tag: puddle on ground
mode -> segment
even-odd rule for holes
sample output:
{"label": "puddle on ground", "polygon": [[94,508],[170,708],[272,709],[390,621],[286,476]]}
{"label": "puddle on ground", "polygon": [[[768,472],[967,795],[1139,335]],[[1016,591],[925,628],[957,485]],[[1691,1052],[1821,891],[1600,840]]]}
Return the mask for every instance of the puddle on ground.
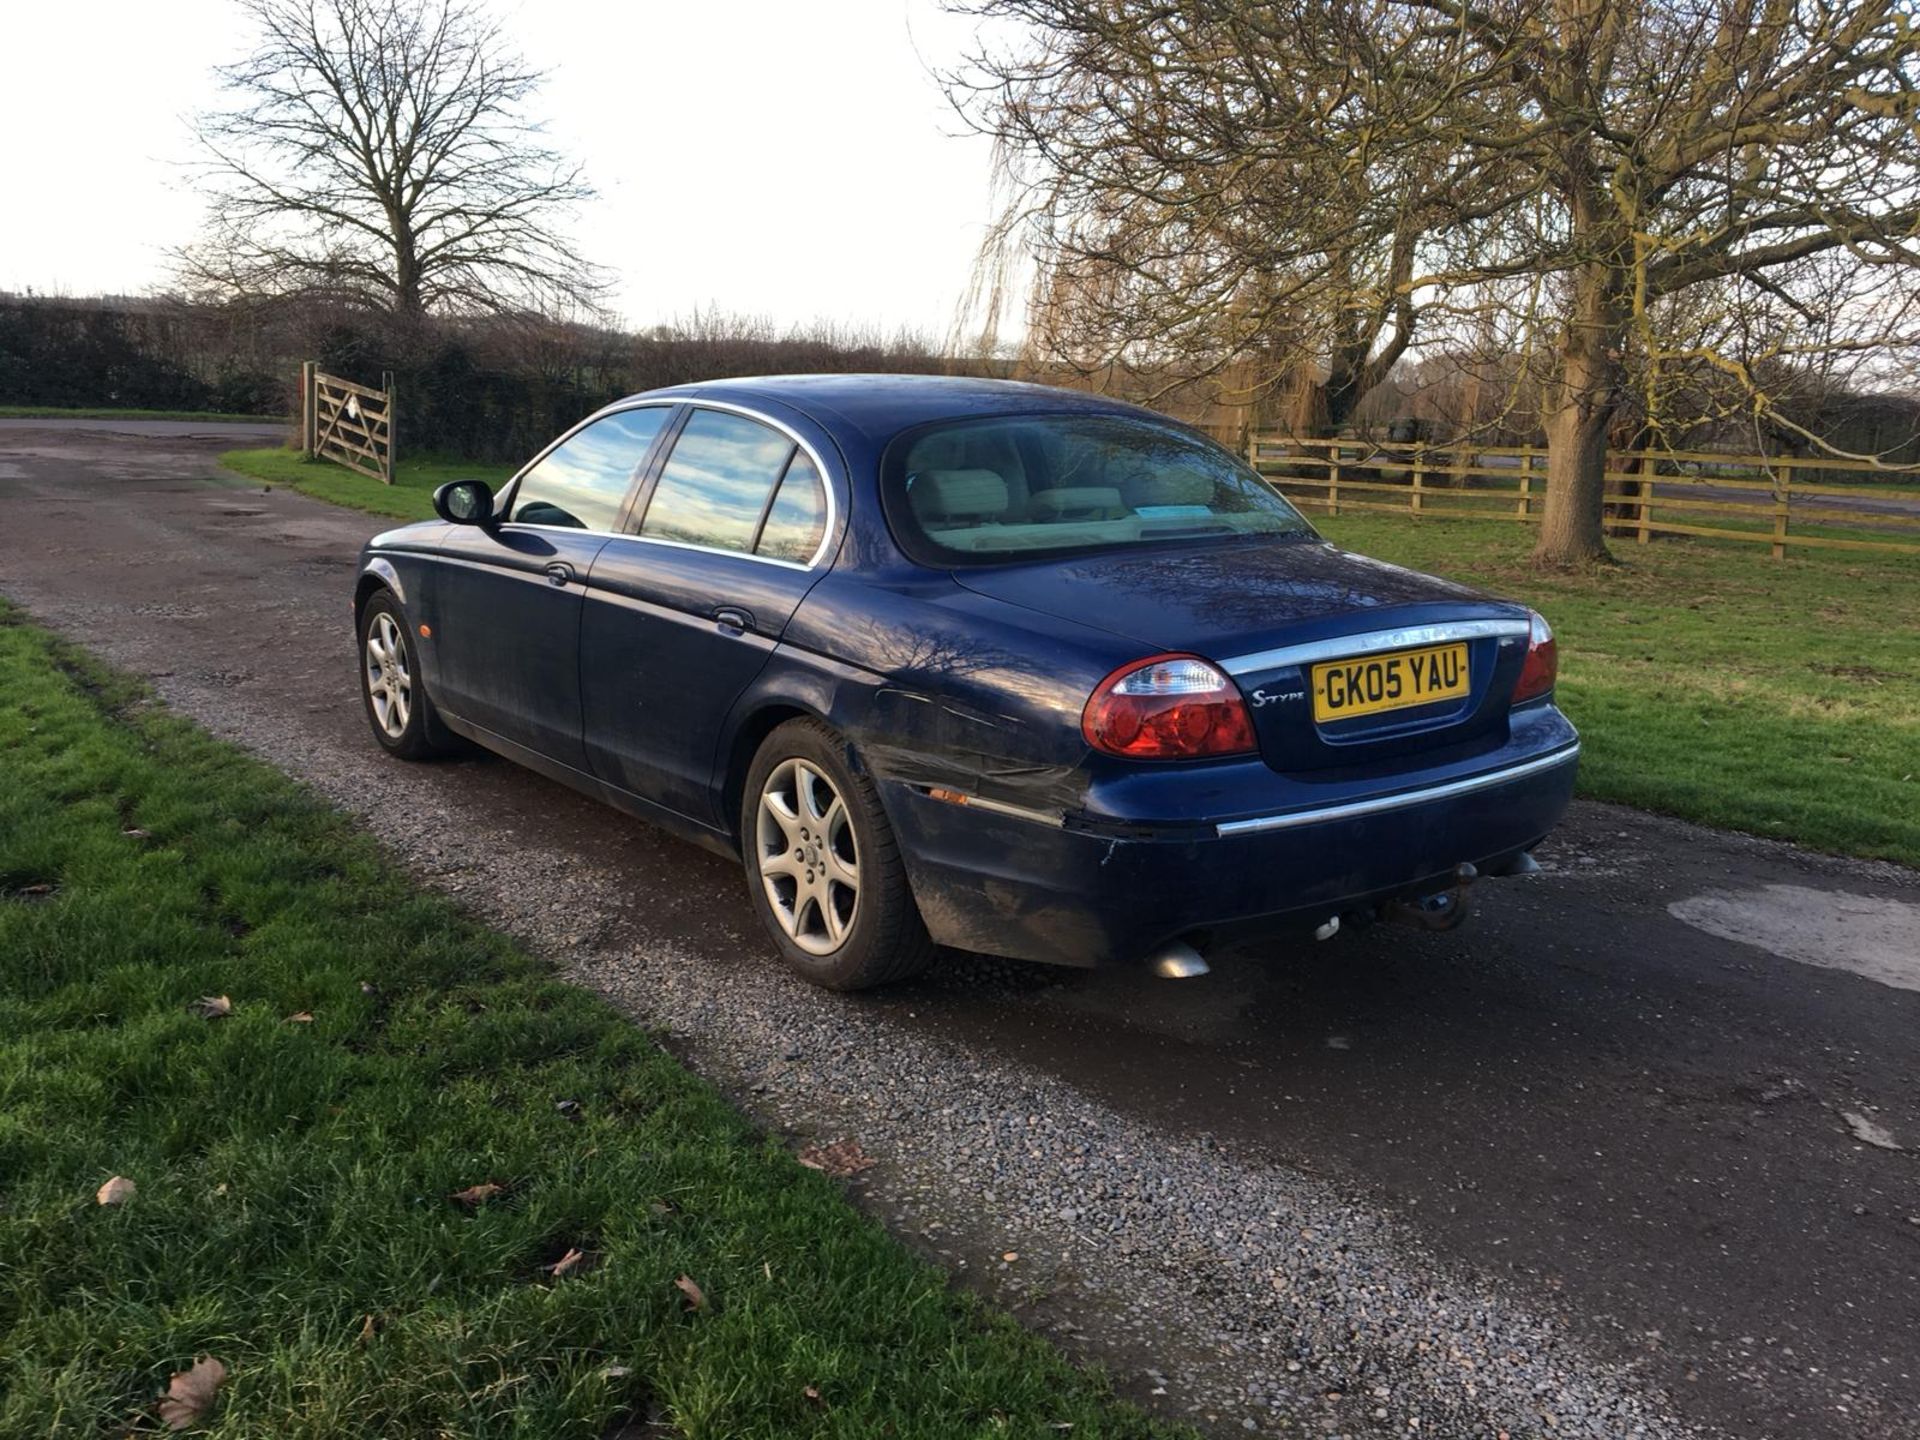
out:
{"label": "puddle on ground", "polygon": [[1749,891],[1711,891],[1670,904],[1668,910],[1674,917],[1709,934],[1763,948],[1783,958],[1818,967],[1844,970],[1895,988],[1920,991],[1920,903],[1776,883]]}

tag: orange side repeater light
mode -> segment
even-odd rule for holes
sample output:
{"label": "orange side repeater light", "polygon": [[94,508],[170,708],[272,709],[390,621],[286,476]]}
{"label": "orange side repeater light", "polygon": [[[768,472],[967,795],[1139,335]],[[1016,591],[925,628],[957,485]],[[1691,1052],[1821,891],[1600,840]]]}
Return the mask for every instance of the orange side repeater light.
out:
{"label": "orange side repeater light", "polygon": [[424,638],[430,638],[432,634],[432,630],[429,624],[423,623],[418,626],[419,635]]}

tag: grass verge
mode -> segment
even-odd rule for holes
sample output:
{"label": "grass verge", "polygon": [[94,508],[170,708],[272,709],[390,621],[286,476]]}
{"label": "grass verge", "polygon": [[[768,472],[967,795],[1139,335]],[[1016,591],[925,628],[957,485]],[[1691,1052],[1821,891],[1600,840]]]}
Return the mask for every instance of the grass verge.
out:
{"label": "grass verge", "polygon": [[[280,775],[142,700],[138,689],[0,609],[0,1152],[0,1435],[83,1436],[156,1431],[155,1397],[200,1355],[230,1369],[203,1432],[228,1437],[599,1437],[654,1416],[661,1426],[619,1433],[700,1436],[1172,1436],[1040,1340],[944,1283],[608,1007],[404,880],[363,834]],[[107,1207],[94,1194],[113,1175],[136,1182],[131,1201]],[[448,1197],[483,1182],[503,1188],[475,1206]],[[231,997],[222,1019],[193,1012],[201,996]],[[693,1308],[675,1281],[685,1275],[705,1297]]]}
{"label": "grass verge", "polygon": [[1621,566],[1567,574],[1537,572],[1527,563],[1533,530],[1509,523],[1342,516],[1314,518],[1327,537],[1364,553],[1472,583],[1540,608],[1555,625],[1561,656],[1560,702],[1584,733],[1581,793],[1714,825],[1793,840],[1824,850],[1920,865],[1920,562],[1908,557],[1843,558],[1831,552],[1773,561],[1750,547],[1683,540],[1613,544]]}
{"label": "grass verge", "polygon": [[69,408],[65,407],[0,405],[0,418],[57,419],[100,419],[155,420],[258,424],[291,423],[288,417],[281,416],[155,409],[119,408]]}
{"label": "grass verge", "polygon": [[400,460],[391,486],[328,461],[307,459],[302,453],[282,447],[228,450],[220,456],[221,463],[233,471],[270,484],[283,485],[330,503],[405,520],[432,518],[431,494],[439,485],[454,479],[481,478],[498,488],[518,467],[487,465],[430,456]]}

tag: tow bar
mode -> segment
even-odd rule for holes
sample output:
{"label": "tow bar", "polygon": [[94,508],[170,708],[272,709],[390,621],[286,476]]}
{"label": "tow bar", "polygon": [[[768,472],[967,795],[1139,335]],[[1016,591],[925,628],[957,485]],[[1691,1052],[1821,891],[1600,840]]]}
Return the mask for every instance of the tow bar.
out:
{"label": "tow bar", "polygon": [[1445,889],[1414,899],[1388,901],[1380,906],[1380,918],[1420,929],[1439,932],[1455,929],[1466,919],[1470,909],[1469,888],[1479,875],[1476,867],[1470,863],[1462,863],[1453,870],[1453,884]]}

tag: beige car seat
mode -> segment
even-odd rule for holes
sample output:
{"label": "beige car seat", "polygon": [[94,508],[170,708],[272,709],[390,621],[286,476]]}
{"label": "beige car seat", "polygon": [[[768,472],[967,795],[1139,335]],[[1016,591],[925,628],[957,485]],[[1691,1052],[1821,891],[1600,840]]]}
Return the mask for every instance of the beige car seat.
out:
{"label": "beige car seat", "polygon": [[1009,507],[1009,488],[1004,477],[986,468],[917,471],[907,492],[915,517],[928,530],[950,529],[1005,521]]}
{"label": "beige car seat", "polygon": [[1025,519],[1030,495],[1029,482],[1017,447],[1004,432],[988,426],[959,426],[927,436],[915,443],[907,457],[907,473],[921,477],[933,472],[985,471],[993,474],[1004,483],[1007,499],[1001,519],[1012,522]]}

